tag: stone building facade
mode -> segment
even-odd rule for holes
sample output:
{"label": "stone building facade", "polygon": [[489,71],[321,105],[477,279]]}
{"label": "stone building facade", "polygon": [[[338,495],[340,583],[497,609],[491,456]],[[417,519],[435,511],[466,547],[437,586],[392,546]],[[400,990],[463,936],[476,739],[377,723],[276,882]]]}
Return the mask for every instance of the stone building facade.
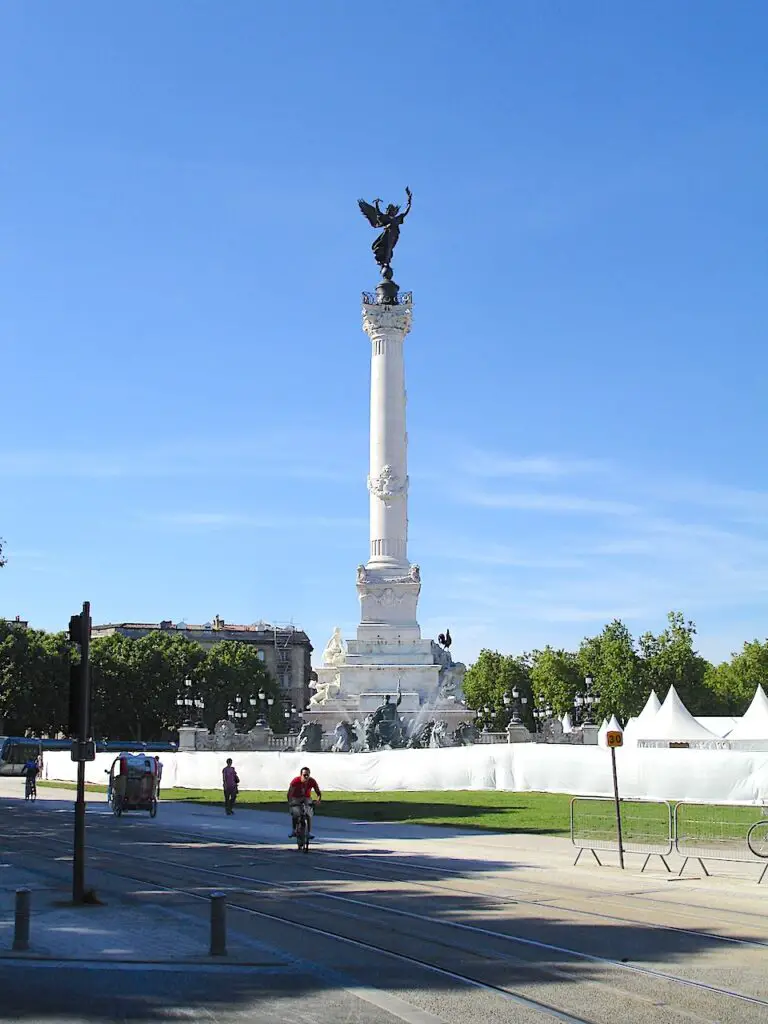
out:
{"label": "stone building facade", "polygon": [[253,645],[270,673],[278,682],[283,701],[293,703],[300,712],[309,702],[312,645],[306,633],[293,625],[273,625],[263,621],[247,625],[226,623],[218,614],[212,621],[199,625],[164,620],[158,623],[144,623],[130,622],[93,625],[92,638],[107,636],[117,633],[130,638],[138,638],[159,630],[181,634],[206,649],[223,640],[233,640]]}

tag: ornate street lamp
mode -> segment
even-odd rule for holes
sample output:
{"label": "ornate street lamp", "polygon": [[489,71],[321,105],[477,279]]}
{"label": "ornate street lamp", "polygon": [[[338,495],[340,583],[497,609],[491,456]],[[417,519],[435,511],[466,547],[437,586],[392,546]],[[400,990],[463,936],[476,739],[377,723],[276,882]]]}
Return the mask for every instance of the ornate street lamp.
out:
{"label": "ornate street lamp", "polygon": [[528,698],[521,695],[517,686],[514,686],[511,695],[506,692],[503,696],[504,705],[507,710],[512,705],[512,715],[510,724],[515,725],[519,725],[523,724],[521,716],[521,712],[528,702]]}
{"label": "ornate street lamp", "polygon": [[583,725],[593,725],[593,707],[598,702],[598,697],[592,693],[593,680],[591,676],[587,676],[584,681],[584,690],[576,694],[574,701],[575,703],[577,720]]}
{"label": "ornate street lamp", "polygon": [[183,726],[188,727],[192,726],[192,709],[196,704],[191,692],[192,682],[188,677],[184,679],[184,688],[177,694],[176,703],[183,717]]}
{"label": "ornate street lamp", "polygon": [[533,709],[533,715],[535,722],[535,727],[537,731],[543,731],[543,727],[546,721],[552,717],[553,712],[552,707],[548,704]]}

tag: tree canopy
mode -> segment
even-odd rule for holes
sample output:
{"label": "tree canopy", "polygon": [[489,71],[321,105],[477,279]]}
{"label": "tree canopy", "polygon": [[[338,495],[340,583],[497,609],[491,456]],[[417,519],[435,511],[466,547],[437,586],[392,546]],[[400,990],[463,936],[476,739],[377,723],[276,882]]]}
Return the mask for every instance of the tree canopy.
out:
{"label": "tree canopy", "polygon": [[[96,738],[146,740],[166,738],[188,719],[210,727],[236,709],[240,728],[249,728],[260,714],[258,691],[273,699],[271,721],[277,729],[284,728],[278,685],[249,644],[228,640],[220,641],[207,650],[183,636],[158,630],[136,640],[117,634],[92,640],[91,647],[93,732]],[[0,620],[0,718],[5,718],[5,732],[53,735],[67,730],[70,662],[79,657],[64,633],[51,634]]]}
{"label": "tree canopy", "polygon": [[503,696],[516,682],[522,691],[525,684],[538,707],[550,706],[559,717],[573,709],[577,693],[585,691],[585,677],[592,677],[592,692],[598,699],[593,711],[596,721],[614,714],[623,722],[640,712],[652,688],[663,699],[672,684],[693,715],[743,714],[760,682],[768,691],[768,640],[746,642],[741,652],[732,655],[731,661],[714,667],[695,650],[696,626],[676,610],[667,615],[667,627],[657,635],[647,631],[635,640],[626,625],[618,618],[607,624],[598,635],[584,638],[576,652],[548,647],[518,657],[483,649],[475,663],[467,671],[464,688],[468,704],[476,710],[492,705],[494,723],[501,728],[508,718],[503,705]]}

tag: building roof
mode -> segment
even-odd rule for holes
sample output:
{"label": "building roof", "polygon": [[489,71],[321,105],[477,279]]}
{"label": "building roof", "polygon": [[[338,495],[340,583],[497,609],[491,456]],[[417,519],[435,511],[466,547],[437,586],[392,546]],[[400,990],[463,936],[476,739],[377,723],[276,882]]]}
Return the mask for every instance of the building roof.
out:
{"label": "building roof", "polygon": [[92,626],[94,631],[110,629],[115,630],[158,631],[175,631],[183,633],[201,633],[213,636],[232,633],[265,635],[278,633],[282,638],[289,634],[294,643],[309,643],[309,638],[304,631],[292,625],[275,625],[264,622],[245,624],[226,623],[222,620],[217,620],[215,625],[211,623],[198,624],[174,623],[168,619],[157,623],[134,622],[106,623]]}

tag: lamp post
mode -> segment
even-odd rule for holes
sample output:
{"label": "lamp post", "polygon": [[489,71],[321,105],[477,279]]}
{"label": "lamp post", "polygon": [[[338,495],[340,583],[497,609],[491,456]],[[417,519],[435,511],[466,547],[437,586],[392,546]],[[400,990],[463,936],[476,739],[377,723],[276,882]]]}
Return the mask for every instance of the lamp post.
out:
{"label": "lamp post", "polygon": [[262,687],[258,692],[258,697],[251,696],[249,700],[251,707],[255,708],[258,700],[259,716],[255,725],[262,727],[268,727],[268,721],[266,716],[274,704],[274,699],[270,694],[268,697],[265,691]]}
{"label": "lamp post", "polygon": [[186,727],[191,726],[192,708],[196,706],[196,702],[192,695],[191,689],[192,685],[192,680],[188,677],[184,679],[184,688],[177,695],[176,702],[179,712],[183,719],[182,724]]}
{"label": "lamp post", "polygon": [[282,712],[285,723],[287,733],[291,734],[299,731],[301,722],[301,714],[295,704],[287,700],[282,700]]}
{"label": "lamp post", "polygon": [[542,731],[545,723],[552,715],[553,711],[551,706],[548,704],[542,707],[534,708],[533,715],[535,722],[535,727],[537,732]]}
{"label": "lamp post", "polygon": [[245,703],[241,695],[236,695],[234,699],[234,703],[228,706],[228,717],[234,719],[236,728],[244,724],[244,720],[248,717],[248,713],[245,707]]}
{"label": "lamp post", "polygon": [[506,709],[512,708],[511,719],[509,724],[514,725],[522,725],[521,711],[524,709],[528,702],[528,698],[521,695],[517,686],[513,686],[511,694],[505,692],[503,696],[503,701]]}
{"label": "lamp post", "polygon": [[195,716],[197,726],[203,726],[205,703],[204,701],[200,696],[193,701],[196,713]]}
{"label": "lamp post", "polygon": [[576,717],[581,725],[593,725],[593,708],[599,698],[592,692],[593,680],[591,676],[586,676],[584,682],[584,690],[576,694],[574,700],[576,711]]}

